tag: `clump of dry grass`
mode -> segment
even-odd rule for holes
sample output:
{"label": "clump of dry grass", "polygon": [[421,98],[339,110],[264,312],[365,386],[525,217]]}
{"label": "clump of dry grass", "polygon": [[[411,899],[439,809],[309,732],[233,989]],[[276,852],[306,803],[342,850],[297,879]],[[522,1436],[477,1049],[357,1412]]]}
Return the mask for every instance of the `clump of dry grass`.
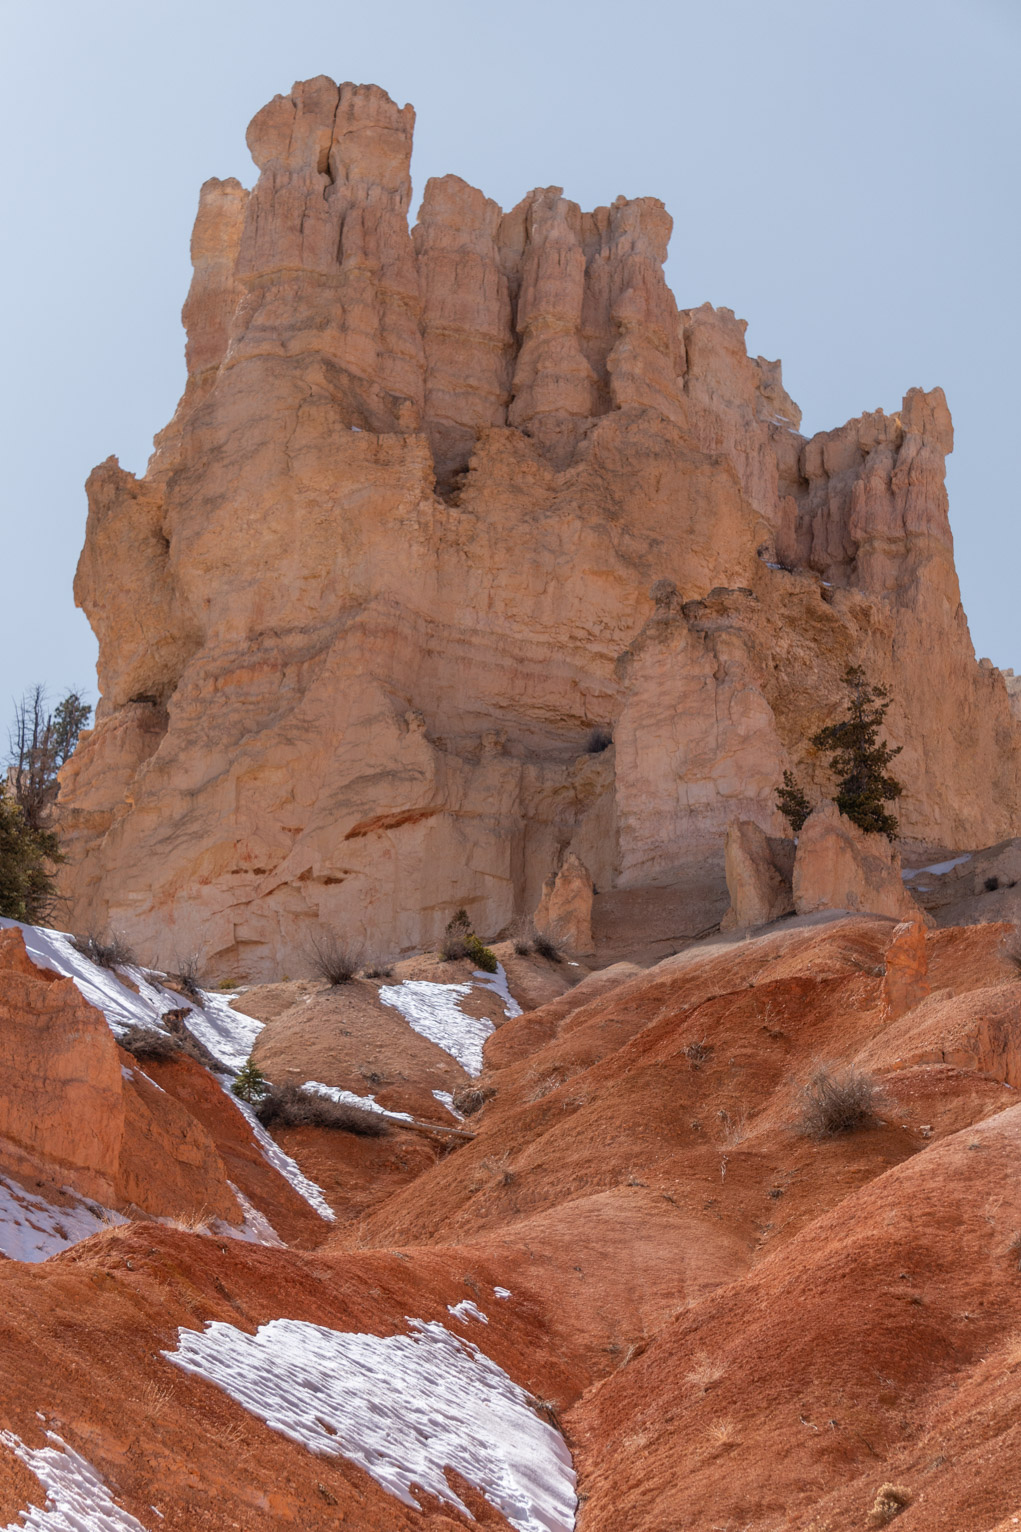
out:
{"label": "clump of dry grass", "polygon": [[694,1071],[700,1070],[703,1065],[711,1059],[714,1053],[714,1047],[703,1038],[689,1043],[682,1051]]}
{"label": "clump of dry grass", "polygon": [[381,1114],[305,1091],[294,1085],[272,1086],[255,1108],[256,1115],[263,1126],[314,1126],[343,1131],[364,1137],[380,1137],[388,1135],[391,1130],[390,1121]]}
{"label": "clump of dry grass", "polygon": [[695,1358],[692,1370],[687,1373],[687,1381],[700,1391],[704,1393],[724,1376],[725,1369],[722,1364],[702,1353]]}
{"label": "clump of dry grass", "polygon": [[878,1488],[875,1501],[867,1519],[868,1527],[883,1527],[904,1511],[912,1503],[913,1497],[911,1491],[905,1486],[886,1483]]}
{"label": "clump of dry grass", "polygon": [[858,1131],[872,1126],[884,1101],[882,1089],[872,1076],[853,1067],[838,1071],[822,1065],[800,1092],[801,1112],[798,1124],[799,1131],[806,1136],[822,1139]]}

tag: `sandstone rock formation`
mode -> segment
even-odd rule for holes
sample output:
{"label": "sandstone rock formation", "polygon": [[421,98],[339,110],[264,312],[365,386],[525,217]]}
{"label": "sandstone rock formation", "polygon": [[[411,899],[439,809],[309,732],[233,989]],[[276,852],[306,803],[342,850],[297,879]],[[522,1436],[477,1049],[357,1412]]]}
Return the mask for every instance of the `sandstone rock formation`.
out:
{"label": "sandstone rock formation", "polygon": [[587,214],[554,187],[536,190],[508,213],[454,175],[430,181],[409,229],[412,114],[378,89],[317,78],[270,102],[248,130],[258,184],[212,181],[203,188],[192,248],[195,275],[186,305],[188,385],[142,480],[108,460],[91,475],[89,524],[75,589],[100,641],[98,720],[63,774],[59,811],[73,924],[124,930],[152,962],[199,953],[210,975],[273,978],[300,971],[310,935],[328,927],[376,958],[435,944],[458,905],[488,937],[535,910],[545,879],[573,852],[604,892],[671,886],[721,861],[725,826],[737,817],[779,833],[773,793],[788,765],[820,794],[826,785],[804,742],[839,709],[841,671],[855,661],[895,694],[888,725],[908,791],[899,811],[908,841],[975,846],[1016,833],[1019,827],[1018,724],[999,673],[976,665],[957,589],[942,474],[953,433],[942,392],[912,389],[891,416],[878,411],[806,441],[776,363],[746,356],[743,325],[727,309],[678,309],[662,274],[672,221],[655,198],[623,199]]}
{"label": "sandstone rock formation", "polygon": [[732,904],[721,924],[722,929],[748,928],[768,923],[794,911],[792,881],[795,852],[794,841],[784,838],[768,837],[755,821],[738,820],[728,827],[725,844],[725,862],[727,885]]}
{"label": "sandstone rock formation", "polygon": [[828,910],[859,911],[892,916],[900,920],[923,920],[923,913],[905,886],[901,873],[900,857],[885,835],[864,833],[830,801],[811,812],[800,833],[793,868],[794,905],[799,915]]}
{"label": "sandstone rock formation", "polygon": [[561,867],[547,878],[533,920],[536,931],[573,953],[588,954],[593,951],[592,912],[594,890],[592,880],[582,861],[572,852],[567,855]]}

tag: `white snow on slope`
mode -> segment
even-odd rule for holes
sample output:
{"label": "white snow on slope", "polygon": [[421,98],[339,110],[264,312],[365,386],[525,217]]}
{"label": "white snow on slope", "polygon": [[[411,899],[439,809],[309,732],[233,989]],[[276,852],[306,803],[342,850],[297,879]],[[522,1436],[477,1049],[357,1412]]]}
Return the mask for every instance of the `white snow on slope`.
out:
{"label": "white snow on slope", "polygon": [[488,1325],[488,1318],[477,1306],[474,1301],[465,1299],[454,1305],[448,1305],[448,1313],[465,1324],[470,1320],[475,1320]]}
{"label": "white snow on slope", "polygon": [[463,1114],[459,1112],[454,1104],[453,1093],[433,1089],[432,1093],[433,1097],[459,1122],[463,1122],[465,1119]]}
{"label": "white snow on slope", "polygon": [[375,1101],[374,1095],[361,1096],[338,1087],[328,1086],[316,1081],[307,1081],[301,1087],[302,1091],[322,1096],[341,1104],[351,1105],[395,1120],[414,1121],[412,1114],[386,1109]]}
{"label": "white snow on slope", "polygon": [[265,1024],[234,1009],[225,995],[201,991],[201,1009],[193,1009],[184,1020],[190,1032],[219,1060],[235,1072],[240,1070],[251,1054],[255,1042]]}
{"label": "white snow on slope", "polygon": [[498,964],[497,971],[493,973],[474,971],[473,976],[480,986],[493,992],[503,1001],[505,1017],[512,1019],[522,1014],[522,1006],[511,996],[506,972],[502,964]]}
{"label": "white snow on slope", "polygon": [[[398,1010],[413,1029],[453,1056],[469,1075],[476,1077],[482,1072],[484,1043],[496,1028],[490,1020],[467,1015],[460,1007],[460,1001],[472,993],[473,982],[444,984],[426,980],[407,980],[397,985],[381,986],[378,993],[381,1002]],[[495,975],[476,971],[472,978],[501,998],[506,1016],[511,1017],[521,1014],[520,1008],[510,995],[505,972],[501,964]]]}
{"label": "white snow on slope", "polygon": [[223,1086],[225,1092],[249,1124],[266,1160],[325,1221],[335,1222],[335,1216],[321,1188],[304,1175],[296,1163],[272,1138],[257,1118],[251,1106],[233,1094],[228,1084]]}
{"label": "white snow on slope", "polygon": [[45,1509],[30,1507],[19,1513],[19,1522],[9,1522],[2,1532],[145,1532],[143,1524],[116,1504],[96,1469],[51,1431],[46,1435],[55,1446],[32,1450],[13,1432],[0,1430],[0,1441],[13,1452],[40,1481],[46,1491]]}
{"label": "white snow on slope", "polygon": [[201,1332],[180,1328],[177,1351],[162,1354],[185,1371],[213,1382],[273,1429],[320,1457],[342,1456],[362,1466],[384,1489],[407,1505],[421,1509],[412,1484],[470,1515],[447,1481],[444,1470],[450,1467],[475,1486],[518,1532],[572,1532],[576,1511],[575,1477],[569,1452],[559,1433],[532,1410],[527,1394],[492,1360],[436,1322],[409,1320],[413,1333],[387,1337],[341,1332],[290,1319],[277,1319],[249,1334],[218,1320]]}
{"label": "white snow on slope", "polygon": [[138,993],[118,978],[116,972],[100,967],[75,949],[70,935],[0,917],[0,928],[17,927],[22,933],[28,955],[36,965],[72,979],[82,996],[105,1016],[116,1037],[132,1026],[142,1026],[166,1031],[159,1019],[164,1012],[189,1007],[186,1026],[224,1064],[237,1071],[248,1057],[263,1024],[234,1010],[226,996],[202,991],[201,1010],[186,997],[156,981],[151,974],[133,965],[124,965],[124,974],[137,987]]}
{"label": "white snow on slope", "polygon": [[50,1204],[6,1177],[0,1176],[0,1252],[12,1260],[38,1263],[92,1235],[128,1221],[122,1215],[93,1203],[85,1203],[72,1192],[67,1193],[77,1201],[75,1206],[63,1207]]}
{"label": "white snow on slope", "polygon": [[907,880],[923,874],[932,874],[941,876],[949,872],[954,868],[970,860],[972,854],[966,854],[959,857],[918,869],[903,869],[902,874],[902,879]]}

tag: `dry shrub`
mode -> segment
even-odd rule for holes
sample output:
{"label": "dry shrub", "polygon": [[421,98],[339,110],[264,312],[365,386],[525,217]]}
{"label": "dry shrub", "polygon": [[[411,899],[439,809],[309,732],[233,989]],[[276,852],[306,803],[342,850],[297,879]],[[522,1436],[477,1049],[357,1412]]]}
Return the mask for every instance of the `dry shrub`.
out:
{"label": "dry shrub", "polygon": [[714,1055],[714,1046],[710,1044],[703,1038],[691,1042],[681,1051],[687,1059],[692,1069],[696,1071]]}
{"label": "dry shrub", "polygon": [[487,1100],[491,1099],[496,1093],[493,1088],[485,1088],[474,1086],[463,1086],[453,1090],[452,1097],[454,1108],[464,1117],[470,1117],[480,1110]]}
{"label": "dry shrub", "polygon": [[118,1040],[121,1047],[135,1058],[142,1060],[166,1060],[179,1056],[184,1050],[182,1040],[152,1027],[140,1026],[136,1025],[129,1028]]}
{"label": "dry shrub", "polygon": [[904,1511],[912,1502],[913,1497],[909,1488],[891,1483],[885,1483],[877,1489],[876,1499],[866,1521],[870,1527],[883,1527]]}
{"label": "dry shrub", "polygon": [[365,969],[365,977],[371,979],[390,979],[393,975],[393,970],[391,966],[373,966]]}
{"label": "dry shrub", "polygon": [[313,1126],[342,1131],[365,1137],[384,1137],[391,1132],[390,1122],[382,1114],[330,1099],[289,1084],[272,1087],[255,1108],[256,1117],[265,1126]]}
{"label": "dry shrub", "polygon": [[72,945],[79,953],[98,966],[111,970],[121,966],[130,966],[136,963],[135,953],[122,937],[114,935],[104,938],[93,932],[75,935],[72,939]]}
{"label": "dry shrub", "polygon": [[560,964],[563,959],[562,949],[549,935],[537,934],[534,939],[533,946],[535,953],[553,963]]}
{"label": "dry shrub", "polygon": [[339,942],[335,936],[330,935],[320,938],[310,938],[309,959],[315,976],[325,980],[332,988],[349,982],[355,978],[359,964],[358,958]]}
{"label": "dry shrub", "polygon": [[200,977],[197,954],[178,961],[177,967],[167,975],[167,986],[194,1001],[201,1002],[202,990],[199,981]]}
{"label": "dry shrub", "polygon": [[820,1139],[858,1131],[873,1125],[884,1098],[881,1088],[872,1076],[853,1067],[838,1072],[824,1066],[819,1068],[801,1092],[801,1114],[798,1126],[803,1135]]}

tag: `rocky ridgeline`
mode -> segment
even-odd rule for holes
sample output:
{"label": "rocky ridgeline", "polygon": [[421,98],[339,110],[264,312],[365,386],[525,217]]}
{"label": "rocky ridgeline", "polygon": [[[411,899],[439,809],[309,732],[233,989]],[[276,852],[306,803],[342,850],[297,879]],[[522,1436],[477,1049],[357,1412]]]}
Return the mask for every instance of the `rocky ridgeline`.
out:
{"label": "rocky ridgeline", "polygon": [[[123,930],[151,962],[197,951],[213,976],[267,978],[296,970],[311,930],[337,929],[369,958],[432,947],[459,905],[487,937],[534,910],[561,866],[580,867],[609,909],[653,911],[655,891],[699,890],[703,906],[721,897],[724,833],[734,819],[780,833],[773,792],[789,766],[819,795],[821,766],[804,744],[839,709],[842,671],[857,662],[896,697],[887,723],[908,791],[899,810],[908,843],[984,846],[1016,834],[1021,804],[1017,723],[1000,673],[975,662],[955,575],[943,476],[953,430],[942,391],[912,389],[892,416],[878,411],[806,440],[776,364],[745,355],[744,326],[728,309],[678,309],[662,273],[672,221],[655,198],[624,199],[586,214],[554,188],[536,190],[509,213],[453,175],[427,183],[415,228],[408,227],[413,114],[378,89],[316,78],[264,107],[248,131],[260,178],[251,193],[232,180],[204,186],[192,246],[195,275],[186,304],[188,387],[141,480],[109,461],[95,470],[76,594],[99,638],[101,706],[63,778],[59,808],[73,924]],[[715,917],[701,907],[669,930],[693,936]]]}

